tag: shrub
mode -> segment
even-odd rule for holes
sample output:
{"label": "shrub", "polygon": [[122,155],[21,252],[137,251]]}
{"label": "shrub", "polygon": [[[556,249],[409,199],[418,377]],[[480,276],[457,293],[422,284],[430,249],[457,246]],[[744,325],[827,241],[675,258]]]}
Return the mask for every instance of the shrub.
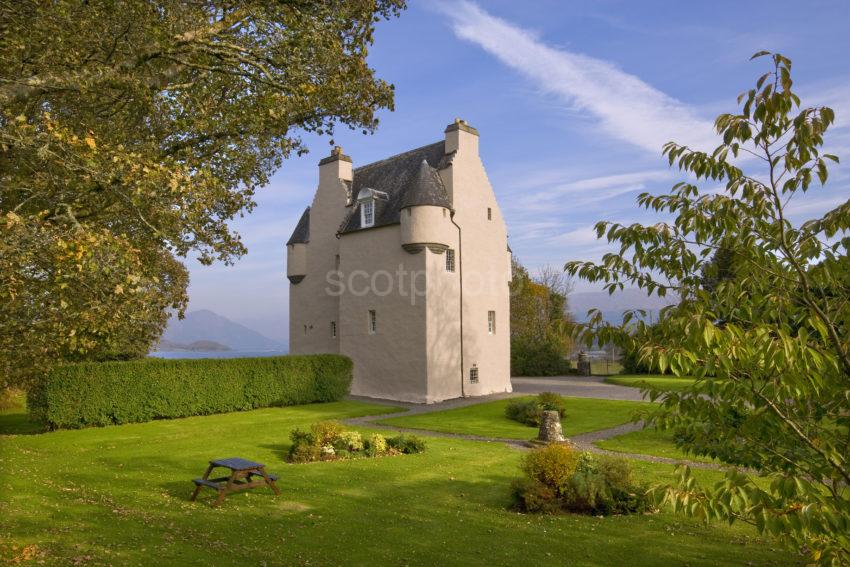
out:
{"label": "shrub", "polygon": [[512,487],[512,507],[518,511],[532,513],[554,513],[560,510],[561,503],[555,490],[539,481],[527,478],[521,478],[513,480]]}
{"label": "shrub", "polygon": [[528,478],[542,483],[560,494],[562,490],[566,488],[577,467],[579,456],[578,452],[570,446],[565,444],[551,444],[542,448],[534,450],[524,456],[521,467]]}
{"label": "shrub", "polygon": [[343,431],[337,438],[334,443],[334,447],[339,451],[342,450],[354,453],[364,450],[364,443],[361,434],[355,431]]}
{"label": "shrub", "polygon": [[542,412],[548,410],[558,411],[560,417],[563,418],[566,411],[565,402],[562,396],[555,393],[545,392],[531,399],[516,399],[509,401],[505,409],[505,415],[510,419],[532,426],[539,426],[542,416]]}
{"label": "shrub", "polygon": [[346,357],[337,355],[309,355],[232,359],[145,359],[136,361],[71,364],[56,368],[37,383],[28,396],[29,409],[34,418],[53,429],[97,426],[247,410],[263,407],[292,405],[340,400],[349,392],[352,376],[352,361]]}
{"label": "shrub", "polygon": [[364,444],[364,451],[367,456],[374,457],[386,453],[388,449],[387,441],[384,436],[377,434],[373,434]]}
{"label": "shrub", "polygon": [[403,434],[386,440],[388,446],[393,449],[401,453],[408,454],[415,454],[424,452],[426,448],[426,444],[425,440],[414,435],[407,435]]}
{"label": "shrub", "polygon": [[600,515],[635,513],[648,510],[650,506],[646,490],[632,485],[630,465],[625,459],[595,455],[588,452],[579,453],[567,445],[553,444],[527,454],[521,464],[526,478],[513,481],[511,488],[513,508],[521,511],[550,513],[560,509],[577,513]]}
{"label": "shrub", "polygon": [[342,424],[336,421],[323,421],[315,423],[311,427],[311,431],[316,443],[321,446],[333,446],[346,429]]}

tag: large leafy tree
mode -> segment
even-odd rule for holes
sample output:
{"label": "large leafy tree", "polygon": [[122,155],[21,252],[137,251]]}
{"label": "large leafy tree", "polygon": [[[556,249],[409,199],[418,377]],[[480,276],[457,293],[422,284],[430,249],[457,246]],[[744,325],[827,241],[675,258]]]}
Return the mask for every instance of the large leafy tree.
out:
{"label": "large leafy tree", "polygon": [[405,0],[287,0],[273,1],[161,0],[157,2],[0,0],[0,227],[0,366],[7,383],[22,383],[55,362],[83,357],[106,358],[144,353],[163,330],[168,306],[182,312],[186,304],[187,272],[178,258],[193,254],[203,263],[232,262],[246,251],[238,236],[229,229],[227,221],[252,209],[254,193],[287,156],[306,151],[298,133],[332,134],[338,123],[369,132],[377,126],[376,110],[393,106],[392,86],[377,78],[365,61],[376,21],[397,15]]}
{"label": "large leafy tree", "polygon": [[[598,223],[598,234],[619,245],[619,251],[606,255],[600,263],[569,262],[566,271],[603,285],[612,292],[626,285],[637,285],[651,294],[679,294],[681,302],[664,310],[656,330],[633,318],[621,328],[606,327],[598,318],[591,326],[591,333],[638,347],[644,360],[678,374],[696,376],[696,383],[684,392],[652,392],[653,397],[662,396],[661,409],[650,418],[658,426],[677,430],[676,441],[685,451],[749,468],[731,468],[723,482],[701,487],[684,467],[680,484],[666,488],[662,495],[678,509],[693,516],[747,522],[780,537],[818,562],[850,562],[850,259],[850,200],[806,222],[793,222],[789,216],[796,201],[827,183],[829,163],[839,158],[821,152],[825,133],[835,117],[827,107],[803,107],[793,90],[790,59],[763,51],[753,57],[770,57],[770,69],[739,99],[740,111],[719,116],[715,126],[723,142],[710,154],[671,142],[663,148],[669,162],[692,175],[664,195],[642,194],[637,201],[646,209],[670,214],[672,220],[647,226]],[[725,183],[725,191],[701,192],[692,179]]]}
{"label": "large leafy tree", "polygon": [[512,279],[510,283],[511,337],[511,370],[513,375],[556,375],[564,372],[569,367],[566,358],[572,344],[570,323],[573,319],[568,311],[568,295],[572,289],[572,284],[563,271],[550,266],[544,266],[535,274],[531,274],[516,259],[512,259]]}

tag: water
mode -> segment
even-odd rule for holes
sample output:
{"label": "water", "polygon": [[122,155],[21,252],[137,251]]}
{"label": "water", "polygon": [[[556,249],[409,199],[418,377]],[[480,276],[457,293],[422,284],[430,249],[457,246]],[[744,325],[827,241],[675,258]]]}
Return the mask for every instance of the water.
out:
{"label": "water", "polygon": [[287,352],[279,351],[243,351],[232,350],[228,351],[157,351],[149,353],[150,357],[169,359],[191,359],[214,358],[250,358],[259,357],[278,356],[287,354]]}

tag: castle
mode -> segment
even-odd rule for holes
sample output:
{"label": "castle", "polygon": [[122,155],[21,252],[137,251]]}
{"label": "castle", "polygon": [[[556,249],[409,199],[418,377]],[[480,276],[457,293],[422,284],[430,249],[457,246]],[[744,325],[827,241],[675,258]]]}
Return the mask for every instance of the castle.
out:
{"label": "castle", "polygon": [[506,226],[478,153],[479,132],[460,119],[446,127],[444,140],[353,169],[352,160],[338,148],[319,162],[319,183],[311,205],[305,210],[287,243],[287,276],[290,282],[290,353],[341,353],[354,360],[352,394],[419,403],[510,391],[509,288],[511,265]]}

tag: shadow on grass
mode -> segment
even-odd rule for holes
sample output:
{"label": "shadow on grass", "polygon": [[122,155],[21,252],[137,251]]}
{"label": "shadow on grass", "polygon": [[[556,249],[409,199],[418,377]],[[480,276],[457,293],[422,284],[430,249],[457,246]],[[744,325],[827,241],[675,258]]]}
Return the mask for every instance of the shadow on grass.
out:
{"label": "shadow on grass", "polygon": [[24,409],[7,411],[0,413],[0,435],[33,435],[43,433],[48,430],[41,424],[30,420],[28,415]]}

